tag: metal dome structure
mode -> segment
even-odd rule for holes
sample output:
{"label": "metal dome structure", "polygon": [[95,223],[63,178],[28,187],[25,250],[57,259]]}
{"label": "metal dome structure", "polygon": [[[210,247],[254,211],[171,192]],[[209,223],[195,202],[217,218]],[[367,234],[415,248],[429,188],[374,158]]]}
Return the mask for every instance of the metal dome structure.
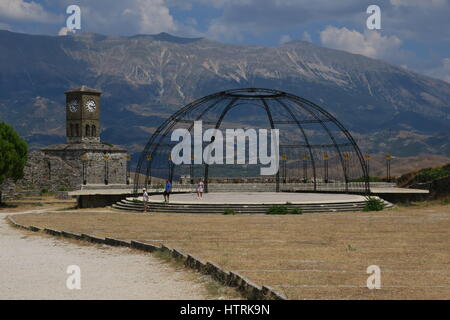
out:
{"label": "metal dome structure", "polygon": [[[369,179],[366,163],[354,139],[348,131],[333,115],[314,103],[298,96],[277,90],[252,88],[222,91],[203,97],[181,108],[160,125],[154,132],[143,150],[137,164],[134,185],[135,193],[143,187],[148,187],[155,184],[154,177],[171,180],[183,176],[189,176],[193,184],[200,178],[204,179],[206,192],[208,191],[208,183],[214,180],[221,182],[230,180],[241,181],[245,180],[273,185],[273,191],[350,192],[369,193]],[[250,153],[246,154],[246,163],[227,164],[185,163],[177,165],[171,160],[171,150],[179,142],[171,140],[171,133],[177,129],[184,129],[191,133],[197,121],[201,121],[204,130],[211,129],[221,130],[243,128],[242,130],[279,129],[279,171],[272,176],[260,176],[258,170],[262,167],[261,163],[250,161]],[[204,148],[214,140],[213,136],[201,142]]]}

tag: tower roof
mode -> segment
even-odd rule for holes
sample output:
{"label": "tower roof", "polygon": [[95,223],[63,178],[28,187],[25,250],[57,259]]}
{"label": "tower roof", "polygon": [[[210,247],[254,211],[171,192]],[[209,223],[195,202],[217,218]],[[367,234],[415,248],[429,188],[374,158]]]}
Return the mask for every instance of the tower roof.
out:
{"label": "tower roof", "polygon": [[88,86],[82,85],[81,87],[66,91],[65,90],[65,94],[70,93],[82,92],[87,93],[101,94],[102,92],[102,91],[87,87]]}

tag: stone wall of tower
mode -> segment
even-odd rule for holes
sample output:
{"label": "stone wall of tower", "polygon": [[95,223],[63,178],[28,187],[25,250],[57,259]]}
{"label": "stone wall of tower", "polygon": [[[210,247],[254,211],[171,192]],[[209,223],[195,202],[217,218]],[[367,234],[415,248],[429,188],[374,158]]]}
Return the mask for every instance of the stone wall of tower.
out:
{"label": "stone wall of tower", "polygon": [[17,196],[24,191],[30,192],[34,191],[38,194],[42,191],[51,191],[53,192],[67,190],[75,190],[80,188],[81,180],[80,172],[66,163],[60,158],[47,155],[42,152],[37,151],[29,153],[26,165],[24,168],[24,177],[16,182],[10,180],[4,185],[5,187],[3,190],[5,198]]}
{"label": "stone wall of tower", "polygon": [[[80,149],[81,150],[55,151],[50,151],[46,150],[45,153],[51,156],[58,157],[64,160],[64,162],[78,172],[79,182],[79,187],[85,182],[87,184],[105,184],[106,179],[108,184],[127,184],[127,167],[126,152],[112,152],[88,151]],[[86,156],[87,160],[81,160],[81,156]],[[108,160],[104,160],[104,156],[108,156]],[[83,176],[83,165],[85,171]]]}

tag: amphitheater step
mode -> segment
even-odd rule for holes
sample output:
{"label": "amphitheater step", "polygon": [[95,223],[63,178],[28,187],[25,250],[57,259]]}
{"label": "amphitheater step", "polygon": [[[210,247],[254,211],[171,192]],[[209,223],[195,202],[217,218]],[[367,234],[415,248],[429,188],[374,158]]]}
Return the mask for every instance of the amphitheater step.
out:
{"label": "amphitheater step", "polygon": [[[265,213],[271,205],[255,204],[201,204],[173,203],[168,204],[157,202],[150,202],[147,210],[151,212],[174,213],[218,213],[223,214],[227,210],[231,210],[237,213],[246,213],[250,214],[261,213]],[[296,208],[301,209],[303,213],[316,212],[333,212],[356,211],[361,211],[365,205],[364,201],[358,202],[336,203],[330,203],[322,204],[318,203],[306,204],[289,204],[289,208]],[[142,202],[135,202],[127,200],[123,200],[111,206],[115,209],[133,211],[143,211],[143,206]],[[386,208],[389,208],[393,206],[391,203],[383,200]]]}

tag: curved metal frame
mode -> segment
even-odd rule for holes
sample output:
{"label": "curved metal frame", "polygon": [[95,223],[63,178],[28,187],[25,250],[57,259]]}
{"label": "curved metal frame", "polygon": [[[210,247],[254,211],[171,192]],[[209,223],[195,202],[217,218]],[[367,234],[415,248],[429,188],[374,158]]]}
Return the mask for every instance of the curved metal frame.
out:
{"label": "curved metal frame", "polygon": [[[134,192],[136,195],[140,186],[139,182],[141,170],[148,156],[150,156],[150,160],[148,160],[146,171],[151,170],[152,161],[163,140],[174,126],[178,123],[183,116],[210,101],[214,102],[205,108],[195,119],[199,120],[203,117],[214,107],[225,100],[230,98],[230,101],[222,111],[214,127],[218,129],[227,113],[234,107],[240,105],[235,103],[243,99],[258,100],[262,101],[262,106],[266,113],[271,129],[275,129],[275,123],[268,105],[266,99],[276,101],[290,116],[301,132],[305,140],[305,144],[312,162],[314,181],[314,191],[316,191],[317,183],[316,166],[311,145],[302,123],[319,123],[332,141],[332,145],[337,151],[344,175],[346,184],[346,191],[348,191],[348,181],[347,170],[343,156],[339,146],[326,123],[330,121],[335,124],[338,128],[345,136],[356,153],[363,173],[365,186],[364,187],[365,193],[370,193],[369,179],[367,165],[357,144],[347,129],[331,114],[319,106],[310,101],[295,95],[276,90],[256,88],[247,88],[243,89],[236,89],[219,92],[209,95],[188,104],[176,112],[161,124],[155,131],[145,146],[140,156],[137,164],[134,182]],[[286,104],[282,99],[288,99],[293,102],[299,108],[305,111],[312,116],[314,120],[300,121],[296,116],[291,107]],[[204,180],[205,184],[205,191],[208,192],[208,165],[205,164]],[[276,176],[276,191],[279,192],[279,171]],[[194,119],[188,130],[192,131]],[[148,178],[145,178],[145,186],[147,186]],[[320,114],[326,118],[320,119]],[[170,174],[174,174],[172,170]]]}

